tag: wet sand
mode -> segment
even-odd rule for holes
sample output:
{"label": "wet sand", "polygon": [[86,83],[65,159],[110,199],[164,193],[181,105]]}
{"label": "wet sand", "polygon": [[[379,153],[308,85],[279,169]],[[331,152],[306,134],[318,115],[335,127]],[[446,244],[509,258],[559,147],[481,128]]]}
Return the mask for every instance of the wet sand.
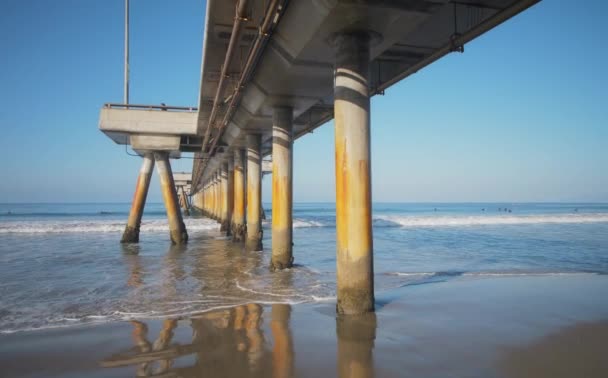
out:
{"label": "wet sand", "polygon": [[168,377],[333,377],[564,377],[569,376],[608,377],[608,360],[605,356],[605,342],[608,338],[608,276],[596,275],[487,278],[460,278],[420,285],[410,285],[394,290],[377,293],[377,314],[361,317],[336,318],[333,302],[294,305],[282,304],[262,305],[253,303],[178,319],[145,319],[88,326],[53,329],[0,335],[0,376],[13,377],[108,377],[143,376]]}

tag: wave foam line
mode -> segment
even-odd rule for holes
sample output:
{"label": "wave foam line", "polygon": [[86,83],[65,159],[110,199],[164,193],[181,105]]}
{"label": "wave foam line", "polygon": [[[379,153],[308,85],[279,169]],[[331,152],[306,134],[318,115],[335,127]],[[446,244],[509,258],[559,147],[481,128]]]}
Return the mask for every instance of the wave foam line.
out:
{"label": "wave foam line", "polygon": [[[126,224],[126,218],[124,221],[110,220],[79,221],[75,220],[67,221],[22,221],[0,222],[0,234],[23,234],[70,233],[116,233],[123,232]],[[219,229],[219,225],[214,220],[200,219],[184,219],[188,231],[207,231]],[[167,220],[164,219],[160,220],[143,221],[141,227],[141,232],[167,232],[169,228]]]}
{"label": "wave foam line", "polygon": [[422,217],[412,216],[396,216],[382,215],[373,217],[375,222],[374,227],[382,226],[382,222],[386,222],[385,226],[416,227],[460,226],[497,225],[543,224],[569,224],[592,223],[601,223],[608,222],[608,214],[562,214],[558,215],[536,215],[482,216],[426,216]]}

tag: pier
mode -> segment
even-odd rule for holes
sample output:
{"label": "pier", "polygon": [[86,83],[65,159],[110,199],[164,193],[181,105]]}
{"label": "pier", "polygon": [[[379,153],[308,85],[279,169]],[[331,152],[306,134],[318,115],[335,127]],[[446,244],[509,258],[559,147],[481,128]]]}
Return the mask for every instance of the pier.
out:
{"label": "pier", "polygon": [[[293,143],[333,118],[335,126],[337,312],[341,314],[362,314],[374,311],[373,248],[371,197],[370,97],[385,94],[390,87],[450,53],[463,53],[467,43],[535,4],[538,0],[422,1],[284,0],[207,0],[203,52],[198,105],[192,107],[159,105],[105,104],[100,111],[99,129],[117,144],[128,145],[142,157],[142,165],[122,242],[130,243],[139,241],[139,227],[152,172],[156,164],[169,221],[171,241],[177,245],[188,241],[180,207],[187,213],[192,208],[221,223],[221,231],[250,251],[262,250],[261,177],[271,167],[264,167],[266,157],[272,157],[272,244],[268,246],[271,257],[270,270],[291,268],[298,255],[293,245]],[[184,153],[194,153],[192,176],[178,179],[171,171],[170,159]]]}

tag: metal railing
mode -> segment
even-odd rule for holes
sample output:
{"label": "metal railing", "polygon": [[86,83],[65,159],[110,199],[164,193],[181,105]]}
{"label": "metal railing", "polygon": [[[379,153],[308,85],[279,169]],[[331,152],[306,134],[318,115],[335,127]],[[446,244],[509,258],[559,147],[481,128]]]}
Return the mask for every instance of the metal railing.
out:
{"label": "metal railing", "polygon": [[170,106],[168,106],[163,104],[159,105],[128,104],[106,103],[103,108],[122,109],[147,110],[173,111],[182,112],[194,112],[199,111],[197,107]]}

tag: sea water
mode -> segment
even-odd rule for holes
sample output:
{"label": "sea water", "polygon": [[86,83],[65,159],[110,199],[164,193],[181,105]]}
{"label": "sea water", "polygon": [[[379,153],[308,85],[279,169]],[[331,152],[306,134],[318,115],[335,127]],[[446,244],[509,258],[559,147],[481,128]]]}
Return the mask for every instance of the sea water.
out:
{"label": "sea water", "polygon": [[[263,204],[268,217],[263,223],[264,251],[249,252],[220,233],[218,222],[198,216],[186,217],[185,222],[190,238],[186,246],[171,246],[164,208],[161,203],[149,203],[145,210],[139,244],[120,245],[119,241],[128,215],[129,203],[101,203],[97,204],[0,204],[0,333],[73,326],[120,320],[186,316],[252,302],[263,304],[280,303],[335,302],[335,205],[330,203],[298,203],[294,205],[294,268],[279,272],[269,272],[271,244],[271,204]],[[407,286],[466,279],[502,276],[561,275],[608,275],[608,204],[525,203],[417,204],[375,203],[373,209],[373,228],[375,287],[379,294]]]}

